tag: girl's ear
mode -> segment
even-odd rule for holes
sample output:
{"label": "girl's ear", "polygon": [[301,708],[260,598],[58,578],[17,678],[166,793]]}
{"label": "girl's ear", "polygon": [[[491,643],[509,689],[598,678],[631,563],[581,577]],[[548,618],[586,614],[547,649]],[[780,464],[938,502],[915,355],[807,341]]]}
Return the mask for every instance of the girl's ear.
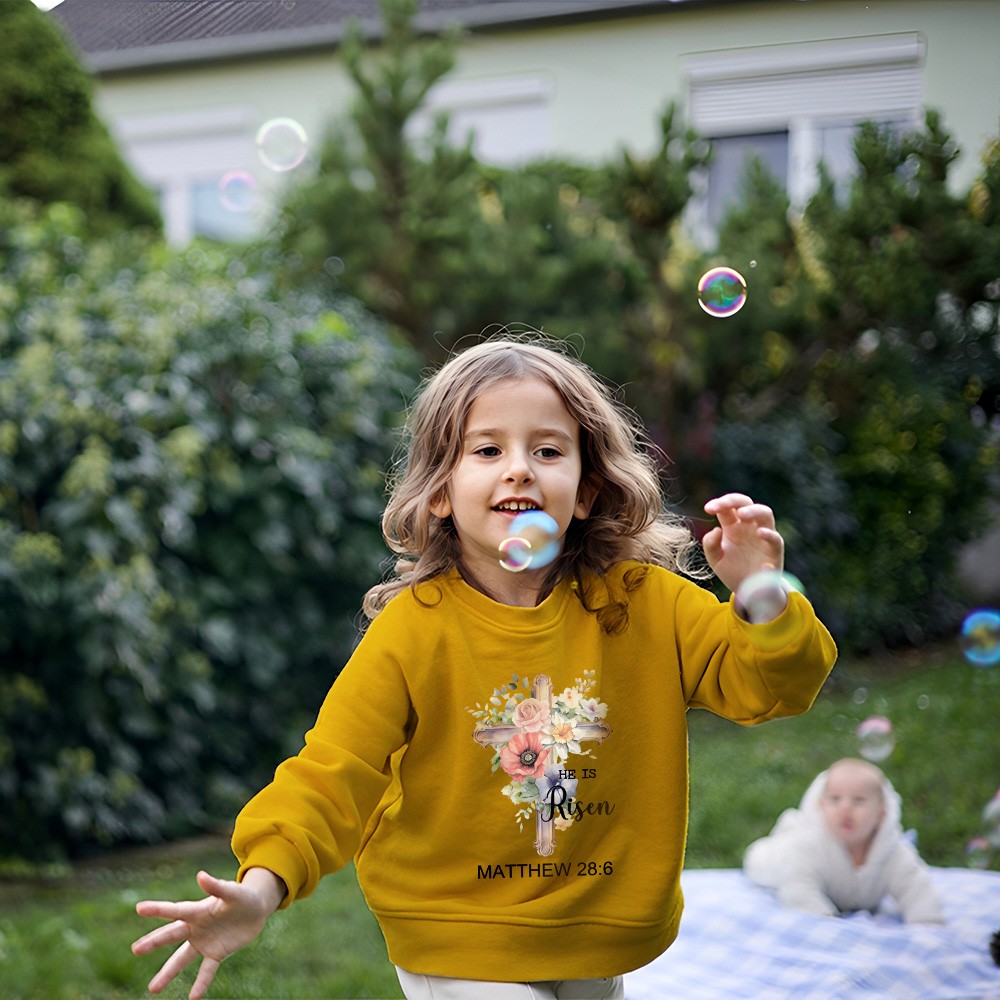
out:
{"label": "girl's ear", "polygon": [[577,501],[574,511],[574,516],[581,520],[585,520],[589,515],[600,490],[601,484],[599,479],[588,479],[581,481],[578,491]]}
{"label": "girl's ear", "polygon": [[449,499],[447,487],[442,487],[436,495],[432,498],[428,508],[432,514],[441,519],[447,518],[452,512],[452,506]]}

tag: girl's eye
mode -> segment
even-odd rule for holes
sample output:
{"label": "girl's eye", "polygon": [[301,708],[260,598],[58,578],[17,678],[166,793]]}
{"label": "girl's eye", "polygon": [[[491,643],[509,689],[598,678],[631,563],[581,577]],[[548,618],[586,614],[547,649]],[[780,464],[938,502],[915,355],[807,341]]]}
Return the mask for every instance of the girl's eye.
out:
{"label": "girl's eye", "polygon": [[484,446],[476,450],[476,454],[489,458],[496,457],[500,454],[500,449],[495,446]]}
{"label": "girl's eye", "polygon": [[539,456],[547,459],[560,457],[561,453],[558,449],[551,447],[543,447],[538,450]]}

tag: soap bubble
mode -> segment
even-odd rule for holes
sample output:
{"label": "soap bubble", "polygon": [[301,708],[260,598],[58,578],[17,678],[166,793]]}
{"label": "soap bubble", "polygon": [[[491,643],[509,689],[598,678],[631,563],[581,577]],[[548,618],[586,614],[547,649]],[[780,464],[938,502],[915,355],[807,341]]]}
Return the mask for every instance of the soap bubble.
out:
{"label": "soap bubble", "polygon": [[747,294],[746,281],[740,273],[730,267],[715,267],[704,273],[698,283],[699,306],[711,316],[718,318],[726,318],[738,312],[746,302]]}
{"label": "soap bubble", "polygon": [[551,516],[539,510],[529,510],[518,514],[511,523],[511,535],[500,543],[499,550],[501,554],[500,565],[512,572],[520,572],[530,567],[536,569],[548,565],[559,555],[558,524]]}
{"label": "soap bubble", "polygon": [[967,661],[976,667],[987,668],[1000,664],[1000,611],[992,609],[975,610],[967,616],[962,625],[960,635],[960,644]]}
{"label": "soap bubble", "polygon": [[280,117],[265,122],[257,132],[256,141],[258,156],[263,164],[274,171],[281,172],[289,171],[300,165],[305,158],[308,148],[308,136],[302,125],[292,118]]}
{"label": "soap bubble", "polygon": [[346,265],[343,259],[337,256],[330,256],[324,261],[323,268],[326,273],[332,277],[336,277],[340,275],[344,272]]}
{"label": "soap bubble", "polygon": [[982,816],[986,836],[992,846],[1000,849],[1000,789],[987,804],[984,808]]}
{"label": "soap bubble", "polygon": [[978,836],[969,840],[966,846],[966,863],[970,868],[985,869],[989,867],[992,853],[990,842],[984,837]]}
{"label": "soap bubble", "polygon": [[770,569],[757,572],[746,578],[738,587],[735,594],[737,606],[742,609],[743,616],[752,623],[761,623],[773,620],[783,611],[787,604],[787,594],[792,591],[803,593],[802,583],[792,574]]}
{"label": "soap bubble", "polygon": [[862,722],[857,726],[856,735],[859,742],[859,752],[861,756],[870,761],[876,763],[886,760],[892,753],[895,747],[895,737],[892,725],[889,719],[883,716],[872,716]]}
{"label": "soap bubble", "polygon": [[241,213],[251,211],[256,205],[258,196],[256,180],[252,173],[242,170],[232,170],[224,174],[219,180],[218,189],[220,202],[224,208],[229,211]]}
{"label": "soap bubble", "polygon": [[531,545],[524,540],[514,537],[509,537],[500,542],[499,549],[502,557],[499,561],[502,567],[512,572],[520,572],[528,568],[531,562]]}

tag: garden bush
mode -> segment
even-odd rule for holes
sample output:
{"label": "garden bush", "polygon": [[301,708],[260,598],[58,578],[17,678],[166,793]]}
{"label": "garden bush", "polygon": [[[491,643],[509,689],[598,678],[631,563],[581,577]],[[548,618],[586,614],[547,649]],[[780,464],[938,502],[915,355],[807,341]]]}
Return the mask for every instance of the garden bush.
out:
{"label": "garden bush", "polygon": [[231,811],[289,749],[288,736],[313,714],[355,639],[354,619],[364,590],[376,580],[385,551],[378,530],[385,468],[414,369],[412,355],[347,299],[335,310],[311,296],[275,292],[267,262],[246,253],[197,245],[180,254],[136,236],[85,242],[80,211],[58,203],[43,210],[0,202],[0,744],[0,853],[38,859],[114,841],[148,841],[208,826]]}

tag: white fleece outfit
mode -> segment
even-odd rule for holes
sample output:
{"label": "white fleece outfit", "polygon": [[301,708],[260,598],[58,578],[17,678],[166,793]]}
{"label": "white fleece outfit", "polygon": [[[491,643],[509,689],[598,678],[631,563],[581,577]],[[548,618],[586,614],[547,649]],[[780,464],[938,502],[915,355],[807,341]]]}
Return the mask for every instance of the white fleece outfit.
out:
{"label": "white fleece outfit", "polygon": [[862,910],[875,912],[886,895],[894,898],[906,923],[944,923],[943,911],[925,864],[902,832],[900,798],[886,777],[881,781],[886,814],[877,829],[865,862],[860,867],[854,864],[846,846],[828,829],[819,804],[828,775],[824,770],[809,786],[798,809],[785,809],[769,835],[750,844],[743,858],[743,871],[754,883],[777,891],[778,898],[789,907],[821,915],[836,915]]}

